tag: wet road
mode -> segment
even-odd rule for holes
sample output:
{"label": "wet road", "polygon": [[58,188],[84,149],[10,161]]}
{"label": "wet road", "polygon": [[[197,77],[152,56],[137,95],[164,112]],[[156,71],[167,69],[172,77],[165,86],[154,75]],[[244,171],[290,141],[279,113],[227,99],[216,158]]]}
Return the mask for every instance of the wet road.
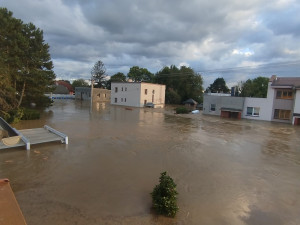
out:
{"label": "wet road", "polygon": [[[122,107],[98,104],[90,114],[88,102],[80,102],[61,100],[43,114],[40,121],[23,121],[14,127],[21,129],[40,127],[46,124],[69,135],[69,146],[57,143],[32,146],[31,152],[22,149],[12,150],[1,150],[0,155],[0,178],[8,177],[28,225],[45,225],[62,224],[66,225],[119,224],[157,224],[256,225],[260,224],[285,225],[300,225],[300,128],[285,124],[243,120],[237,121],[196,114],[192,115],[176,116],[167,110],[155,109],[140,109],[126,110]],[[177,184],[179,212],[174,219],[155,216],[151,211],[151,200],[150,193],[158,182],[159,174],[167,170]]]}

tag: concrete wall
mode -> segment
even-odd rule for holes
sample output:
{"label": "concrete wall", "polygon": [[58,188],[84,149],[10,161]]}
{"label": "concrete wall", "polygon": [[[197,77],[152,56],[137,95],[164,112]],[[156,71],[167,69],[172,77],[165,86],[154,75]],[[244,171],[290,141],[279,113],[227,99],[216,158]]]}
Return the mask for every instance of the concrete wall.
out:
{"label": "concrete wall", "polygon": [[297,90],[296,91],[295,98],[294,109],[294,113],[300,114],[300,89],[299,89]]}
{"label": "concrete wall", "polygon": [[[210,95],[208,94],[204,94],[203,105],[203,114],[218,115],[218,116],[221,115],[221,108],[230,108],[239,110],[243,110],[244,100],[244,98],[242,97],[221,96]],[[212,111],[211,108],[211,104],[215,104],[215,111]]]}
{"label": "concrete wall", "polygon": [[89,87],[76,87],[75,90],[75,99],[80,100],[90,100],[91,94],[91,88]]}
{"label": "concrete wall", "polygon": [[[147,102],[151,102],[155,104],[155,107],[164,107],[165,101],[165,85],[154,84],[148,83],[135,83],[131,82],[127,83],[120,83],[116,82],[111,84],[111,104],[115,105],[119,105],[137,107],[144,107],[145,100]],[[147,94],[145,93],[145,89],[147,89]],[[116,92],[116,88],[119,90]],[[117,102],[114,102],[116,98]]]}
{"label": "concrete wall", "polygon": [[111,91],[106,89],[94,88],[93,89],[93,102],[110,102],[111,98]]}
{"label": "concrete wall", "polygon": [[[97,88],[93,88],[93,101],[109,102],[110,100],[110,95],[111,91],[106,89]],[[89,87],[76,87],[75,90],[75,99],[80,100],[91,100],[91,88]]]}
{"label": "concrete wall", "polygon": [[[163,108],[165,104],[165,92],[166,86],[164,85],[155,84],[145,83],[141,83],[141,92],[140,103],[140,107],[143,107],[145,102],[150,102],[155,104],[155,108]],[[145,90],[147,90],[147,94],[146,92]]]}
{"label": "concrete wall", "polygon": [[[269,98],[254,98],[246,97],[245,99],[244,106],[242,114],[242,118],[248,119],[261,120],[271,121],[272,115],[272,105],[273,99]],[[247,115],[247,107],[254,107],[259,108],[259,116],[251,116]]]}
{"label": "concrete wall", "polygon": [[[111,104],[114,105],[120,105],[127,106],[140,107],[140,99],[141,87],[141,83],[128,83],[124,82],[124,83],[115,82],[111,83]],[[116,89],[117,87],[117,91],[116,93]]]}

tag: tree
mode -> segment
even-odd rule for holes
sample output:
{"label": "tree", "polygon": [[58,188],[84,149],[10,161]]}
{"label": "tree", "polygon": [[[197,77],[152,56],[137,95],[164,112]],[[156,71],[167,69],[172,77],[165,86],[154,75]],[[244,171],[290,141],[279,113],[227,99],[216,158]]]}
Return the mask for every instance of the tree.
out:
{"label": "tree", "polygon": [[267,93],[269,78],[260,76],[252,80],[248,79],[245,83],[242,84],[241,92],[241,96],[244,97],[252,97],[265,98],[267,97]]}
{"label": "tree", "polygon": [[87,87],[90,85],[83,79],[76,79],[78,80],[74,80],[72,83],[72,86],[75,91],[76,86],[77,87]]}
{"label": "tree", "polygon": [[[14,98],[12,102],[17,102],[17,105],[13,104],[11,108],[18,108],[22,105],[27,105],[32,102],[34,102],[40,106],[47,106],[50,102],[49,98],[45,97],[44,93],[49,90],[54,81],[55,75],[52,70],[53,66],[49,52],[49,48],[48,44],[44,43],[43,35],[43,31],[35,27],[32,23],[24,24],[21,20],[14,18],[12,13],[5,8],[0,8],[0,73],[2,77],[5,77],[1,83],[1,85],[5,85],[6,92],[14,93]],[[7,101],[5,96],[0,96],[1,100]]]}
{"label": "tree", "polygon": [[97,88],[101,88],[105,87],[105,77],[106,70],[105,66],[103,62],[99,60],[99,61],[96,62],[91,71],[92,79],[96,81],[97,84],[94,86]]}
{"label": "tree", "polygon": [[201,75],[194,72],[191,68],[183,66],[180,69],[173,65],[169,67],[165,67],[156,74],[154,79],[155,83],[164,84],[166,85],[166,102],[172,104],[177,104],[187,99],[192,98],[198,102],[202,102],[203,90],[202,83],[203,85],[203,80]]}
{"label": "tree", "polygon": [[128,74],[127,73],[128,78],[132,79],[135,82],[153,82],[154,75],[145,68],[141,68],[137,66],[132,66],[134,67],[131,67]]}
{"label": "tree", "polygon": [[176,190],[176,185],[173,180],[170,176],[168,176],[166,172],[162,172],[160,177],[159,180],[159,184],[155,186],[153,192],[151,193],[153,205],[154,210],[159,214],[165,215],[171,217],[175,217],[176,214],[179,209],[177,205],[177,197],[178,193]]}
{"label": "tree", "polygon": [[111,90],[111,83],[114,82],[126,82],[126,77],[123,73],[119,72],[111,76],[111,78],[107,81],[107,85],[106,86],[108,90]]}
{"label": "tree", "polygon": [[226,85],[226,83],[224,79],[225,78],[218,78],[208,87],[208,91],[209,90],[213,93],[229,93],[229,89]]}

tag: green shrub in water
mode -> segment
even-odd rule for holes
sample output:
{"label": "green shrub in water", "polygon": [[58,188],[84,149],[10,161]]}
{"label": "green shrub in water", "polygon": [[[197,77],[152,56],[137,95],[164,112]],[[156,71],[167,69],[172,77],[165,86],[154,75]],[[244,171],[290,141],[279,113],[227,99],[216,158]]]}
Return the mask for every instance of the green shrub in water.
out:
{"label": "green shrub in water", "polygon": [[37,110],[25,108],[23,111],[22,121],[23,120],[29,120],[40,119],[40,112]]}
{"label": "green shrub in water", "polygon": [[167,216],[171,217],[175,217],[176,214],[179,209],[177,205],[177,196],[178,194],[176,190],[176,185],[171,177],[167,175],[167,172],[163,172],[160,177],[159,179],[160,183],[154,187],[154,189],[152,193],[151,192],[153,207],[156,213]]}
{"label": "green shrub in water", "polygon": [[177,115],[178,114],[185,114],[189,113],[189,110],[185,107],[178,107],[175,109]]}

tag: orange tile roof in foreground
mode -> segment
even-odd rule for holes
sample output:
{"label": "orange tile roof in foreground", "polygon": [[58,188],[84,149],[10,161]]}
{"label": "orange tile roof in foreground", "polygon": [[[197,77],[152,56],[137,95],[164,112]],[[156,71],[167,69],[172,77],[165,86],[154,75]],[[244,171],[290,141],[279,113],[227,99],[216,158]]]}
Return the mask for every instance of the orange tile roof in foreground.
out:
{"label": "orange tile roof in foreground", "polygon": [[0,225],[26,225],[26,222],[18,204],[14,194],[12,190],[8,179],[0,179]]}

